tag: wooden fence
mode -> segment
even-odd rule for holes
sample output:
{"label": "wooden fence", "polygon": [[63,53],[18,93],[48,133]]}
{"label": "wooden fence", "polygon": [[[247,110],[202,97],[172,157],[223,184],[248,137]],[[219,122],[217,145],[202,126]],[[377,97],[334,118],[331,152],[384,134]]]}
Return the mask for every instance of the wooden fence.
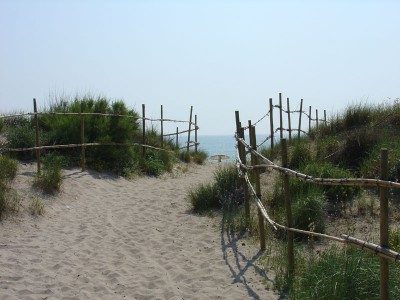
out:
{"label": "wooden fence", "polygon": [[[282,115],[281,94],[279,94],[280,106],[273,106],[270,98],[270,111],[252,125],[251,121],[248,121],[248,126],[243,127],[239,115],[239,111],[235,112],[236,125],[237,157],[236,156],[237,166],[244,192],[244,200],[246,220],[248,225],[250,218],[250,199],[254,199],[257,206],[261,251],[266,249],[265,221],[275,230],[284,230],[287,234],[287,248],[288,252],[287,263],[288,277],[294,276],[295,267],[294,248],[294,233],[323,238],[342,243],[355,246],[369,251],[379,256],[380,262],[380,299],[389,299],[389,261],[400,262],[400,254],[389,248],[389,233],[388,188],[400,189],[400,183],[387,181],[388,171],[388,149],[381,149],[381,172],[380,179],[350,178],[317,178],[288,168],[288,161],[287,140],[283,138]],[[294,228],[292,218],[292,207],[289,183],[290,176],[302,181],[319,185],[342,186],[356,186],[368,188],[374,187],[379,189],[380,199],[380,244],[378,245],[343,234],[340,237]],[[279,224],[270,217],[267,208],[262,204],[261,197],[260,174],[264,169],[268,169],[280,172],[283,180],[286,217],[286,224]],[[280,127],[276,129],[280,131],[281,153],[282,166],[278,165],[261,154],[258,150],[256,139],[256,126],[260,121],[270,114],[271,133],[266,140],[271,139],[271,147],[274,147],[273,140],[274,135],[272,114],[273,107],[278,107],[280,111]],[[290,114],[295,112],[289,110],[289,99],[287,105],[289,140],[291,139],[290,132],[294,130],[291,127]],[[309,117],[309,131],[313,120],[318,127],[318,113],[316,109],[316,119],[311,119],[311,107],[307,116]],[[299,114],[299,125],[297,129],[300,138],[301,126],[301,119],[303,102],[301,99]],[[245,130],[249,130],[249,144],[245,140]],[[247,154],[251,154],[251,164],[247,163]],[[325,110],[323,122],[327,123]]]}
{"label": "wooden fence", "polygon": [[[317,129],[320,124],[328,125],[326,110],[323,110],[324,119],[320,119],[318,109],[315,109],[315,117],[313,117],[313,111],[312,106],[309,106],[308,113],[303,109],[303,99],[300,100],[299,109],[295,110],[291,110],[290,99],[286,97],[286,109],[284,108],[282,100],[282,93],[279,93],[279,104],[273,104],[273,99],[269,97],[269,107],[266,114],[259,118],[253,125],[256,126],[263,120],[269,117],[269,133],[266,138],[257,144],[257,148],[263,145],[268,141],[270,141],[270,147],[274,149],[275,136],[279,131],[279,138],[282,139],[284,135],[284,131],[288,133],[288,138],[290,141],[294,137],[292,133],[297,133],[297,137],[300,138],[301,134],[308,135],[314,125]],[[275,128],[274,121],[274,111],[278,109],[279,117],[279,127]],[[304,127],[303,118],[305,118],[308,123],[308,130],[301,129]],[[284,122],[285,114],[287,117],[287,127],[284,127]],[[297,124],[295,124],[295,115],[298,115],[297,120]],[[246,131],[250,126],[245,126]]]}
{"label": "wooden fence", "polygon": [[[41,150],[50,149],[81,148],[81,168],[85,171],[85,148],[96,146],[137,146],[141,147],[141,151],[142,159],[146,154],[146,149],[152,149],[162,151],[172,151],[164,148],[165,137],[172,141],[175,137],[175,146],[179,149],[185,149],[189,152],[190,148],[194,147],[196,153],[199,145],[198,138],[198,132],[199,128],[197,122],[197,115],[194,116],[195,121],[192,120],[193,110],[193,106],[190,107],[190,116],[188,120],[180,120],[165,118],[162,104],[160,118],[155,119],[146,117],[146,113],[145,104],[142,104],[142,116],[123,114],[98,113],[94,112],[81,112],[77,113],[69,112],[38,112],[36,99],[33,99],[33,112],[5,115],[0,116],[0,119],[9,119],[16,118],[33,117],[33,121],[35,129],[35,146],[27,148],[0,148],[0,153],[11,152],[35,151],[37,166],[37,172],[39,173],[41,168],[41,164],[40,160]],[[140,142],[123,143],[107,142],[108,143],[100,142],[85,143],[85,116],[119,117],[124,118],[132,118],[133,122],[142,121],[142,133]],[[45,115],[63,116],[68,115],[80,117],[80,143],[70,144],[46,145],[41,145],[40,134],[39,117]],[[157,147],[146,144],[146,121],[156,122],[160,122],[160,127],[161,131],[160,138],[160,143],[161,147]],[[179,127],[176,127],[176,132],[164,134],[164,122],[182,123],[188,125],[188,129],[179,131]],[[179,136],[187,133],[187,141],[185,146],[179,148]],[[191,138],[191,131],[195,131],[194,142]]]}

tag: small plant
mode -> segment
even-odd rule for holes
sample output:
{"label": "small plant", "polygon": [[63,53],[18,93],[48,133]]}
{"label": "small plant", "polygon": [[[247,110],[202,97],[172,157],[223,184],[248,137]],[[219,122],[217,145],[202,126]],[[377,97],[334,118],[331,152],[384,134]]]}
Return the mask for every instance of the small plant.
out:
{"label": "small plant", "polygon": [[216,171],[214,175],[214,182],[209,184],[202,184],[189,192],[188,198],[192,205],[194,211],[199,212],[217,208],[221,208],[225,211],[227,211],[237,207],[243,202],[243,191],[239,184],[239,177],[235,167],[233,165],[228,167],[222,168]]}
{"label": "small plant", "polygon": [[220,207],[219,199],[217,194],[215,185],[211,184],[201,184],[194,189],[190,191],[188,197],[191,203],[194,212],[201,212]]}
{"label": "small plant", "polygon": [[[289,292],[290,299],[375,299],[379,299],[379,261],[378,257],[364,251],[360,251],[352,248],[342,249],[332,247],[322,253],[320,257],[309,259],[307,263],[297,272],[294,278],[294,282]],[[398,278],[400,269],[397,264],[392,264],[389,281],[390,292],[390,299],[399,299],[400,295],[400,291],[398,283]]]}
{"label": "small plant", "polygon": [[44,211],[44,206],[42,200],[37,197],[33,197],[30,202],[29,207],[28,207],[31,214],[36,216],[39,215],[43,215]]}
{"label": "small plant", "polygon": [[191,162],[191,157],[189,152],[185,151],[180,151],[179,154],[179,158],[182,162],[189,163]]}
{"label": "small plant", "polygon": [[52,194],[60,190],[62,180],[61,173],[61,167],[63,159],[62,157],[50,154],[43,158],[43,167],[41,171],[35,178],[34,182],[34,186],[39,187],[44,193]]}
{"label": "small plant", "polygon": [[298,141],[296,141],[291,150],[291,152],[289,164],[289,168],[293,169],[297,169],[302,165],[310,161],[311,161],[311,153],[308,145],[302,140]]}
{"label": "small plant", "polygon": [[389,230],[389,248],[397,252],[400,252],[400,228],[398,227]]}
{"label": "small plant", "polygon": [[202,165],[204,163],[208,156],[206,152],[204,151],[199,150],[196,152],[191,152],[191,157],[192,161],[196,163],[197,164]]}
{"label": "small plant", "polygon": [[3,182],[9,182],[15,178],[17,171],[17,162],[14,160],[2,155],[0,155],[0,181]]}

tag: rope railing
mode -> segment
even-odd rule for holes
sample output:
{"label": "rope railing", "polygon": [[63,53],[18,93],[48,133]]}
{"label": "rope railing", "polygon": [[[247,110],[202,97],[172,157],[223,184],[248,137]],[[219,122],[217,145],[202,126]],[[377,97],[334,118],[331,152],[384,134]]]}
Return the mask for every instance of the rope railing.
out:
{"label": "rope railing", "polygon": [[[198,133],[199,127],[197,121],[197,115],[194,115],[194,123],[192,119],[193,106],[190,107],[190,116],[188,121],[168,118],[164,118],[163,109],[163,105],[161,105],[161,118],[152,118],[146,117],[145,110],[145,104],[142,104],[142,112],[141,116],[131,113],[127,114],[92,112],[78,112],[52,111],[38,112],[37,107],[36,99],[33,99],[33,112],[25,113],[17,113],[6,115],[1,115],[0,119],[9,119],[23,117],[35,117],[32,119],[35,132],[35,146],[22,148],[0,147],[0,153],[13,152],[36,151],[37,172],[39,173],[41,168],[40,151],[50,149],[81,148],[81,160],[82,170],[85,170],[85,147],[104,146],[141,146],[141,156],[144,160],[146,156],[146,149],[175,152],[170,148],[164,148],[165,142],[171,143],[170,137],[175,135],[175,145],[174,149],[181,149],[186,148],[188,153],[191,147],[195,147],[194,151],[198,152]],[[141,142],[127,142],[123,143],[111,142],[95,142],[85,143],[85,116],[113,117],[130,118],[136,122],[141,119]],[[49,145],[41,145],[40,140],[40,129],[39,116],[76,116],[80,118],[80,143]],[[161,122],[160,127],[161,131],[159,139],[160,147],[147,145],[146,141],[147,137],[146,132],[146,121],[155,122]],[[164,122],[172,122],[189,124],[188,129],[179,131],[179,127],[176,127],[176,132],[172,133],[164,134]],[[186,147],[179,147],[179,135],[187,133]],[[194,130],[194,141],[191,140],[191,134]],[[7,125],[13,126],[11,123]]]}
{"label": "rope railing", "polygon": [[247,144],[244,140],[236,135],[235,137],[237,141],[243,145],[247,150],[263,160],[267,164],[261,164],[253,166],[246,166],[248,170],[261,168],[269,168],[274,169],[280,172],[285,174],[299,179],[306,182],[320,185],[339,186],[357,186],[369,188],[370,187],[398,188],[400,189],[400,183],[378,179],[356,178],[320,178],[298,172],[294,170],[277,165]]}
{"label": "rope railing", "polygon": [[[276,230],[280,229],[283,230],[310,236],[322,238],[346,244],[352,244],[362,249],[364,248],[383,258],[391,260],[395,262],[400,262],[400,253],[394,251],[390,249],[365,241],[343,234],[339,237],[332,235],[294,228],[278,223],[271,218],[261,200],[258,196],[255,189],[250,180],[246,172],[248,170],[254,170],[261,167],[272,167],[272,165],[276,165],[266,158],[264,158],[272,164],[266,165],[258,165],[248,166],[241,161],[238,149],[236,152],[236,164],[238,171],[240,177],[244,179],[248,188],[251,192],[251,195],[255,202],[263,218]],[[253,148],[236,135],[235,136],[237,141],[241,143],[243,146]],[[283,172],[290,169],[281,167],[280,168],[276,168],[278,171]],[[252,149],[251,153],[256,154],[256,150]],[[292,170],[291,170],[293,172],[297,172]]]}
{"label": "rope railing", "polygon": [[27,116],[34,116],[39,115],[37,116],[50,115],[64,115],[87,116],[100,116],[119,117],[123,117],[132,118],[136,120],[143,120],[155,122],[162,121],[178,123],[185,123],[189,124],[189,123],[195,126],[197,125],[193,122],[184,120],[180,120],[164,118],[152,118],[137,116],[126,114],[99,113],[95,112],[81,112],[77,113],[69,112],[39,112],[35,113],[30,112],[28,113],[24,113],[8,115],[0,115],[1,120],[2,119],[13,118]]}

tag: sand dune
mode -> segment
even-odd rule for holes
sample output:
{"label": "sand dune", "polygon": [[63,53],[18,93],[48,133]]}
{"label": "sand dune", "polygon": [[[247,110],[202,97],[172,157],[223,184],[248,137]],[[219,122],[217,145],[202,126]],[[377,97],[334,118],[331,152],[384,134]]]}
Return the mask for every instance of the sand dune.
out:
{"label": "sand dune", "polygon": [[[130,181],[112,176],[76,170],[64,171],[63,191],[59,196],[45,199],[46,211],[44,216],[36,218],[22,213],[16,218],[8,218],[1,223],[0,238],[0,299],[248,299],[277,299],[276,295],[266,290],[262,280],[268,280],[268,276],[256,266],[257,248],[221,231],[217,220],[193,215],[188,212],[188,205],[184,198],[189,188],[202,181],[211,180],[214,165],[191,167],[190,171],[177,176],[165,176],[161,178],[138,178]],[[31,192],[30,183],[34,166],[21,166],[16,182],[24,198]]]}

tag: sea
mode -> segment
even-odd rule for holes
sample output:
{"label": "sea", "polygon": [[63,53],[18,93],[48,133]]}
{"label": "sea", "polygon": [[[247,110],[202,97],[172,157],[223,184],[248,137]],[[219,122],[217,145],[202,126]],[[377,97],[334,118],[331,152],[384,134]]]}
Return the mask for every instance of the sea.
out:
{"label": "sea", "polygon": [[[236,153],[236,143],[235,139],[233,135],[199,135],[198,140],[199,144],[199,149],[203,150],[207,153],[209,157],[214,155],[221,154],[228,156],[230,161],[234,161]],[[267,135],[257,135],[257,143],[264,141]],[[262,147],[269,147],[271,141],[267,141]],[[248,137],[245,137],[245,140],[248,141]]]}

